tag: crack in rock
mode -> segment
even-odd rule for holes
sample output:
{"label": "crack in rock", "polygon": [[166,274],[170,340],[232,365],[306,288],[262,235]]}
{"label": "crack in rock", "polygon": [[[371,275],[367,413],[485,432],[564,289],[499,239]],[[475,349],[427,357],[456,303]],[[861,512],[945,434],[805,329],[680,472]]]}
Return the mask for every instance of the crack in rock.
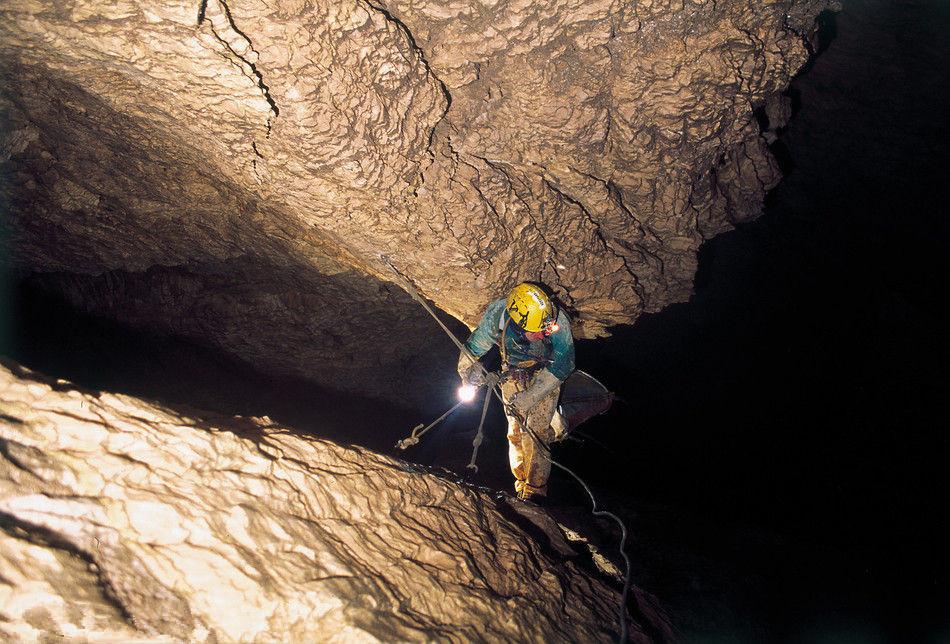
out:
{"label": "crack in rock", "polygon": [[[221,11],[210,16],[207,14],[208,0],[203,0],[199,11],[198,22],[199,27],[207,17],[212,32],[217,40],[223,45],[250,70],[250,75],[245,71],[243,65],[237,65],[245,74],[261,91],[263,97],[269,105],[273,118],[279,117],[280,112],[279,107],[273,98],[261,72],[256,65],[260,55],[247,35],[237,27],[230,9],[225,0],[214,0]],[[271,129],[271,115],[266,119],[266,137],[270,137]],[[219,16],[224,18],[226,24],[216,27],[214,19]],[[249,57],[246,52],[250,52],[253,58]],[[237,50],[242,49],[245,53]]]}

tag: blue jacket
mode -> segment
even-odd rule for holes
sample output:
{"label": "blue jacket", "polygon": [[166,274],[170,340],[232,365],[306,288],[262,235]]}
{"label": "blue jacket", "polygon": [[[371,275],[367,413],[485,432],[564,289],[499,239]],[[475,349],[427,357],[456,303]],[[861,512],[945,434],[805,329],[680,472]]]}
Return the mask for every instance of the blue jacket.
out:
{"label": "blue jacket", "polygon": [[506,346],[502,353],[510,366],[518,366],[519,362],[530,361],[547,363],[547,369],[561,381],[565,380],[575,368],[575,352],[569,319],[563,311],[558,311],[557,322],[559,328],[557,332],[536,342],[530,342],[525,335],[523,330],[514,323],[506,312],[504,298],[492,302],[487,306],[479,324],[465,344],[474,357],[479,358],[490,350],[492,346],[500,343],[503,330]]}

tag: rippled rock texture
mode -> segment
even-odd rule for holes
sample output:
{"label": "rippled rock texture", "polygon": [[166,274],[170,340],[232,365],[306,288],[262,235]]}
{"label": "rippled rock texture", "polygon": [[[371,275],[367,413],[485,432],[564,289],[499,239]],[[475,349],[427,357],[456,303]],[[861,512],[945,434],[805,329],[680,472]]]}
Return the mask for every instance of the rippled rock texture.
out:
{"label": "rippled rock texture", "polygon": [[[346,449],[326,441],[298,436],[263,419],[209,418],[175,412],[128,396],[78,391],[63,381],[46,385],[18,367],[0,367],[0,635],[6,641],[35,641],[55,637],[133,642],[158,635],[192,641],[607,641],[616,637],[619,591],[577,557],[567,558],[538,545],[500,512],[502,505],[483,492],[424,473],[407,471],[406,464],[359,449]],[[648,641],[636,624],[631,625],[632,641]]]}
{"label": "rippled rock texture", "polygon": [[[393,291],[386,257],[441,308],[471,325],[486,302],[523,278],[551,285],[576,316],[578,334],[588,337],[689,296],[701,241],[757,214],[765,192],[780,176],[752,112],[767,105],[772,128],[789,112],[778,96],[808,57],[807,39],[826,0],[740,1],[471,0],[394,2],[124,1],[110,3],[9,1],[0,8],[0,100],[6,119],[0,150],[10,184],[7,263],[20,270],[45,273],[47,283],[84,308],[187,335],[241,356],[259,367],[302,375],[343,388],[406,392],[408,382],[385,374],[419,372],[407,367],[434,331],[406,295]],[[380,332],[395,329],[401,340],[379,353]],[[352,373],[330,376],[325,362],[349,365]]]}

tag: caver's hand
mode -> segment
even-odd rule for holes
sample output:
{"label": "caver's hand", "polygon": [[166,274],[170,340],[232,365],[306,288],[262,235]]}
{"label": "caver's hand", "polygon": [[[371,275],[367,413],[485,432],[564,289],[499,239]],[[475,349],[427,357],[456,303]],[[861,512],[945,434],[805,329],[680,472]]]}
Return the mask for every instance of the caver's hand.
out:
{"label": "caver's hand", "polygon": [[479,387],[486,383],[485,373],[480,364],[476,362],[472,365],[462,377],[463,383],[474,386]]}
{"label": "caver's hand", "polygon": [[484,385],[485,381],[484,371],[478,360],[471,356],[468,351],[463,350],[460,354],[457,367],[458,372],[463,384],[478,386]]}

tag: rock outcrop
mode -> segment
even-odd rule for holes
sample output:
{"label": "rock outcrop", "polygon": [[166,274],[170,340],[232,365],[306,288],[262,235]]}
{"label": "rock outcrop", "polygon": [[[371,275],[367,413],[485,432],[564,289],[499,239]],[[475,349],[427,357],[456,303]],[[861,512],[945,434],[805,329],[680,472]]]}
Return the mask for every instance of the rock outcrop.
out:
{"label": "rock outcrop", "polygon": [[[63,381],[45,383],[18,367],[0,367],[0,633],[5,641],[34,641],[49,638],[138,641],[158,636],[193,641],[606,641],[617,636],[618,588],[575,555],[569,559],[537,544],[500,512],[493,497],[360,449],[346,449],[329,442],[297,435],[264,419],[208,418],[167,409],[128,396],[80,391]],[[631,640],[648,641],[636,624],[631,624]]]}
{"label": "rock outcrop", "polygon": [[[383,375],[412,361],[434,327],[423,327],[412,301],[387,286],[395,277],[385,258],[441,308],[472,325],[485,302],[523,278],[544,281],[575,314],[577,334],[588,337],[689,296],[701,241],[757,214],[764,194],[780,176],[752,112],[771,104],[769,123],[781,126],[781,92],[808,57],[807,37],[826,1],[496,1],[288,2],[218,0],[102,3],[11,1],[0,7],[0,76],[6,124],[0,144],[5,175],[10,177],[7,263],[20,271],[45,273],[44,281],[84,308],[172,331],[218,346],[263,368],[301,375],[343,388],[369,388],[380,394],[409,390]],[[383,329],[397,329],[405,341],[376,354]],[[331,375],[321,364],[347,364],[356,375]]]}

